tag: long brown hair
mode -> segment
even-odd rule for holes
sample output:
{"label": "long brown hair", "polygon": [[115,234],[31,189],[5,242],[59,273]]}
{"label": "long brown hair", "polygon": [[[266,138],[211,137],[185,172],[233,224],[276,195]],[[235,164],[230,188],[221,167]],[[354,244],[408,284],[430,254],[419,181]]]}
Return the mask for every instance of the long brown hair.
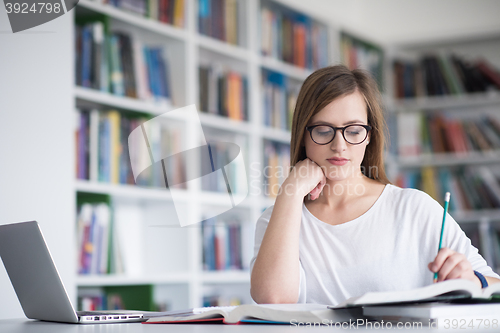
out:
{"label": "long brown hair", "polygon": [[[365,176],[385,184],[390,183],[386,175],[383,156],[386,143],[386,125],[382,109],[380,93],[375,81],[369,73],[358,69],[352,71],[342,65],[324,67],[312,73],[304,82],[298,96],[293,116],[291,136],[290,164],[291,168],[298,162],[306,158],[305,148],[302,142],[305,128],[312,117],[337,98],[359,91],[366,102],[368,123],[372,128],[370,136],[370,143],[367,145],[364,158],[361,164],[361,170]],[[371,173],[374,168],[375,172]]]}

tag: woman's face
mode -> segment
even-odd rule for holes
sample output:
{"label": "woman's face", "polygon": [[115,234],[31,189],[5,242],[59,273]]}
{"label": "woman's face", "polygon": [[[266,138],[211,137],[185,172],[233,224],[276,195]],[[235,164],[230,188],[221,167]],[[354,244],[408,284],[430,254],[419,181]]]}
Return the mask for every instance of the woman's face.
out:
{"label": "woman's face", "polygon": [[[306,130],[304,134],[304,143],[307,157],[317,163],[325,172],[326,177],[330,180],[337,181],[350,178],[359,174],[360,166],[363,160],[367,144],[369,143],[370,135],[360,144],[349,144],[344,138],[340,129],[336,131],[334,139],[329,143],[324,145],[320,145],[314,142],[311,138],[310,132]],[[308,126],[319,125],[329,125],[335,127],[343,127],[353,124],[368,125],[367,118],[366,104],[361,94],[357,90],[353,93],[336,99],[315,115],[309,121]],[[348,134],[346,130],[346,138]]]}

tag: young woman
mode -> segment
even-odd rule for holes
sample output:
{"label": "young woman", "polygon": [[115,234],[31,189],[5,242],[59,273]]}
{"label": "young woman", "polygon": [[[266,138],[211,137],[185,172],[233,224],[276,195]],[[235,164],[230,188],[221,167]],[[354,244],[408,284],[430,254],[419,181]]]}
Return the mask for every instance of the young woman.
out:
{"label": "young woman", "polygon": [[317,70],[306,79],[299,94],[294,114],[291,137],[291,171],[282,185],[274,205],[266,210],[257,222],[255,240],[255,255],[251,263],[251,294],[256,303],[304,303],[337,304],[351,297],[374,291],[406,290],[425,286],[433,282],[434,272],[438,272],[438,281],[461,278],[470,280],[484,286],[479,277],[485,277],[488,283],[500,282],[498,275],[493,272],[452,217],[447,215],[443,239],[443,249],[437,254],[443,211],[443,207],[425,193],[414,189],[403,189],[390,184],[385,174],[383,158],[385,125],[376,84],[370,76],[359,70],[350,71],[345,66],[334,66]]}

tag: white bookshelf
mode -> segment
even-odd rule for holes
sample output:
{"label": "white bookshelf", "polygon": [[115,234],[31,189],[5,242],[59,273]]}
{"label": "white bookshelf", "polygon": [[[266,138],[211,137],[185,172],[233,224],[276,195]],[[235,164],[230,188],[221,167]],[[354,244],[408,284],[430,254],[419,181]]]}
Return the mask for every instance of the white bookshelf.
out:
{"label": "white bookshelf", "polygon": [[104,14],[116,20],[129,24],[129,25],[139,27],[152,32],[165,36],[177,39],[181,41],[185,41],[187,37],[187,30],[179,28],[170,25],[164,24],[148,18],[142,17],[138,15],[124,11],[111,5],[102,3],[98,1],[86,0],[82,0],[78,2],[78,6],[88,9],[94,12]]}
{"label": "white bookshelf", "polygon": [[389,108],[392,110],[396,109],[401,112],[407,111],[424,110],[449,109],[459,109],[479,107],[495,106],[500,104],[500,94],[497,90],[484,93],[471,93],[464,95],[434,96],[413,98],[409,98],[402,100],[397,100],[386,98]]}
{"label": "white bookshelf", "polygon": [[[191,104],[198,104],[198,65],[216,63],[227,68],[244,74],[248,80],[248,121],[238,121],[212,114],[199,112],[200,120],[207,140],[220,136],[224,138],[233,136],[242,138],[246,144],[245,158],[250,194],[234,209],[223,214],[239,216],[245,228],[243,256],[246,268],[253,253],[253,241],[255,224],[263,209],[273,204],[273,199],[262,196],[262,176],[252,174],[249,168],[250,163],[263,163],[262,149],[264,140],[288,144],[291,140],[289,131],[264,126],[262,120],[261,71],[265,69],[279,72],[295,82],[301,83],[312,71],[295,66],[273,58],[260,55],[260,0],[239,0],[240,4],[245,7],[245,20],[241,21],[240,45],[234,45],[197,33],[197,0],[185,0],[185,29],[180,29],[126,12],[112,6],[89,0],[83,0],[78,3],[77,16],[82,10],[108,15],[110,22],[110,31],[119,29],[144,42],[163,45],[172,68],[171,81],[175,87],[172,106],[115,95],[74,85],[73,94],[76,106],[82,108],[146,113],[154,116],[167,113],[167,117],[185,128],[185,139],[195,143],[199,139],[190,135],[194,132],[194,124],[178,115],[169,116],[168,111]],[[145,265],[141,275],[77,276],[76,281],[77,288],[151,284],[157,289],[166,288],[183,290],[175,294],[188,302],[168,300],[172,304],[194,307],[201,306],[202,297],[207,290],[217,290],[227,285],[232,292],[249,303],[249,271],[204,271],[202,267],[201,231],[197,224],[182,228],[174,223],[165,223],[164,218],[173,214],[173,196],[189,210],[190,221],[200,221],[204,211],[221,204],[224,194],[202,191],[201,184],[196,182],[186,189],[161,190],[129,185],[100,183],[96,181],[76,180],[74,188],[75,192],[106,194],[111,197],[112,205],[121,206],[133,205],[141,209],[145,218],[142,239],[144,253],[151,257]],[[159,246],[166,234],[175,231],[175,235],[163,240],[172,244]],[[154,233],[147,229],[159,225],[164,228],[158,228],[154,239],[147,239]],[[155,268],[152,262],[167,262]],[[252,188],[250,184],[260,184],[260,189]],[[274,1],[278,4],[286,6],[286,1]],[[338,33],[331,29],[328,34]]]}
{"label": "white bookshelf", "polygon": [[445,166],[469,165],[500,164],[500,151],[492,150],[493,151],[477,152],[470,152],[462,154],[445,153],[423,154],[413,157],[401,157],[396,159],[395,162],[402,168],[416,168],[426,166],[434,166],[432,167]]}
{"label": "white bookshelf", "polygon": [[[498,90],[476,93],[466,93],[459,95],[430,96],[400,99],[394,99],[394,83],[392,63],[393,59],[405,59],[414,61],[425,54],[443,54],[447,55],[454,53],[468,60],[486,59],[496,68],[500,68],[500,36],[489,36],[482,38],[468,39],[439,43],[435,42],[427,44],[423,43],[412,45],[394,45],[387,48],[386,70],[385,77],[388,90],[384,98],[384,103],[388,112],[397,114],[410,113],[442,114],[459,119],[474,119],[483,115],[500,115],[500,94]],[[391,177],[401,171],[419,169],[425,167],[448,168],[482,166],[497,166],[500,162],[500,151],[496,150],[462,153],[425,153],[418,156],[402,157],[389,154]],[[472,228],[478,230],[480,241],[483,245],[480,251],[494,270],[498,271],[500,267],[494,267],[493,259],[495,250],[500,255],[500,250],[483,244],[491,244],[491,231],[500,221],[500,209],[483,209],[450,212],[455,220],[468,230]]]}
{"label": "white bookshelf", "polygon": [[[301,68],[271,57],[260,55],[260,0],[240,0],[246,11],[246,20],[242,21],[241,45],[233,45],[197,33],[197,0],[186,0],[185,29],[173,27],[128,13],[114,7],[89,0],[81,0],[78,6],[111,17],[111,27],[126,30],[134,38],[165,44],[169,60],[175,63],[177,72],[172,74],[178,88],[174,93],[174,105],[164,105],[113,95],[75,86],[74,97],[77,105],[84,107],[116,108],[120,110],[144,112],[153,115],[159,115],[185,105],[198,104],[198,65],[216,63],[246,75],[248,79],[248,121],[236,121],[225,117],[201,112],[200,120],[205,133],[221,133],[223,137],[234,135],[244,138],[247,146],[246,165],[248,172],[249,162],[263,163],[263,142],[270,141],[286,144],[290,142],[290,131],[263,126],[261,79],[262,70],[269,70],[283,74],[289,79],[299,83],[313,72],[309,69]],[[231,285],[234,291],[241,291],[248,300],[249,284],[249,273],[245,271],[202,271],[200,228],[188,227],[179,231],[181,246],[187,252],[182,262],[162,271],[137,277],[119,276],[81,276],[77,278],[77,287],[137,284],[151,284],[158,286],[183,286],[190,307],[200,306],[204,291],[207,287]],[[392,77],[390,61],[399,53],[419,53],[437,46],[405,46],[383,47],[388,55],[384,64],[386,71],[384,79],[385,86],[384,103],[388,112],[431,112],[435,110],[462,111],[477,108],[500,107],[500,94],[495,92],[439,97],[428,97],[399,100],[392,98]],[[78,180],[75,184],[75,191],[107,194],[119,203],[133,202],[148,211],[148,225],[154,225],[162,214],[168,214],[168,208],[160,206],[173,203],[171,192],[158,189],[147,189],[129,185],[114,185]],[[444,167],[471,165],[498,164],[500,160],[500,151],[484,153],[472,153],[465,155],[435,154],[409,158],[387,155],[387,170],[390,178],[400,170],[429,166]],[[190,217],[193,221],[202,218],[204,209],[219,205],[223,198],[223,194],[201,191],[201,186],[196,184],[185,190],[172,190],[190,210]],[[273,204],[273,199],[262,196],[249,186],[249,196],[236,208],[235,213],[244,216],[244,223],[254,226],[263,209]],[[500,212],[495,210],[457,212],[454,216],[459,223],[473,224],[500,221]],[[329,57],[331,63],[339,63],[340,34],[343,29],[328,21]],[[249,232],[245,251],[247,260],[253,254],[253,232]],[[193,124],[179,116],[171,116],[172,121],[183,123],[188,134],[192,132]],[[262,183],[262,176],[254,176],[249,172],[249,183]],[[471,50],[470,46],[459,44],[458,51]],[[271,2],[287,7],[286,1],[276,0]],[[198,138],[188,137],[194,142]]]}
{"label": "white bookshelf", "polygon": [[[261,71],[265,69],[279,72],[296,81],[303,80],[312,72],[260,54],[260,0],[242,0],[246,7],[242,46],[231,45],[197,33],[197,0],[186,0],[185,28],[181,29],[151,20],[96,1],[80,0],[77,9],[108,15],[112,28],[124,29],[137,39],[168,46],[168,58],[174,63],[175,77],[174,105],[163,105],[109,94],[74,86],[72,56],[74,52],[73,30],[75,10],[40,27],[39,34],[22,34],[16,39],[6,39],[9,58],[3,65],[7,77],[15,77],[24,84],[17,94],[6,95],[1,105],[10,112],[7,123],[14,121],[22,125],[10,128],[4,135],[3,143],[18,137],[17,146],[26,156],[11,152],[10,146],[3,150],[5,159],[31,166],[37,160],[37,168],[24,171],[14,170],[14,164],[5,165],[3,180],[9,190],[3,201],[4,223],[37,218],[41,224],[49,246],[71,298],[76,302],[76,289],[109,286],[154,284],[158,300],[168,299],[173,308],[187,308],[201,305],[201,298],[207,290],[227,290],[231,293],[249,293],[249,272],[231,271],[204,272],[201,266],[201,242],[200,231],[197,227],[176,228],[169,226],[153,229],[149,227],[172,213],[172,192],[159,189],[147,189],[135,186],[98,183],[93,181],[74,181],[74,151],[71,110],[73,105],[106,110],[113,109],[159,115],[180,107],[198,102],[198,63],[208,57],[245,73],[249,81],[249,122],[240,122],[209,114],[200,114],[203,129],[235,134],[245,137],[248,143],[248,161],[262,163],[263,140],[289,143],[290,132],[262,126]],[[142,275],[77,276],[75,264],[74,199],[76,192],[86,192],[109,195],[117,205],[137,205],[144,211],[144,230],[149,231],[142,240],[150,240],[143,250],[149,255]],[[489,108],[500,106],[499,93],[481,94],[403,100],[385,99],[389,111],[404,112],[439,109]],[[415,162],[388,155],[388,169],[415,168],[433,164],[447,166],[479,163],[499,164],[499,151],[490,156],[431,156]],[[425,49],[452,48],[468,54],[483,54],[499,68],[500,63],[498,47],[484,49],[473,43],[457,43],[453,45],[404,45],[386,49],[389,61],[401,50],[405,53],[418,53]],[[221,194],[202,192],[197,184],[187,190],[176,190],[175,196],[190,208],[191,220],[198,220],[205,208],[219,204]],[[238,207],[238,213],[245,216],[246,222],[252,228],[263,209],[273,204],[273,200],[250,192],[250,196]],[[497,209],[455,213],[454,218],[465,226],[486,226],[500,221],[500,213]],[[329,29],[329,50],[331,62],[338,63],[340,58],[339,45],[340,27],[334,22],[323,22]],[[1,289],[8,305],[1,307],[3,313],[23,316],[13,291]],[[193,124],[182,117],[168,115],[175,121],[186,127],[188,132],[193,131]],[[45,66],[18,55],[28,55],[35,51]],[[32,207],[28,216],[23,206],[16,205],[6,206],[11,202],[22,202]],[[385,81],[390,97],[392,77],[389,69]],[[250,174],[249,182],[262,183],[262,177]],[[253,247],[253,232],[248,232],[249,254]],[[3,271],[0,280],[10,286],[7,276]],[[13,129],[20,128],[28,135],[22,137]],[[4,30],[9,30],[5,13],[3,23]],[[273,2],[287,6],[287,0],[277,0]],[[35,94],[26,99],[25,90]],[[7,179],[11,174],[20,175],[15,179]],[[26,115],[35,116],[29,121],[25,120]],[[60,68],[57,73],[50,68]],[[56,31],[63,34],[45,33]],[[34,138],[43,138],[34,143]],[[197,138],[187,137],[194,142]]]}

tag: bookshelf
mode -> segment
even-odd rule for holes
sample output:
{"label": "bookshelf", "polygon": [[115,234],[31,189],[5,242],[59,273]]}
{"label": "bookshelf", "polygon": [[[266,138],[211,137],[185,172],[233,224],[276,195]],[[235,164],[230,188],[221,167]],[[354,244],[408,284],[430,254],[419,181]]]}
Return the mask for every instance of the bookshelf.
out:
{"label": "bookshelf", "polygon": [[[202,181],[191,181],[183,188],[174,187],[167,191],[158,186],[148,187],[132,185],[129,181],[99,182],[99,171],[90,172],[90,179],[77,179],[73,185],[77,198],[95,195],[107,198],[117,233],[125,225],[134,235],[115,236],[119,241],[127,243],[130,248],[117,250],[124,258],[117,256],[110,260],[118,271],[105,274],[79,274],[75,279],[79,293],[93,295],[96,291],[123,286],[153,286],[154,301],[161,308],[177,308],[196,307],[205,304],[250,303],[248,265],[253,253],[255,223],[263,210],[273,203],[273,197],[265,194],[261,172],[267,157],[262,153],[263,147],[272,145],[286,150],[291,134],[282,117],[282,126],[265,122],[265,114],[262,109],[264,95],[263,78],[271,71],[288,82],[278,98],[288,101],[280,106],[281,113],[286,114],[293,103],[301,83],[314,69],[332,63],[334,45],[330,41],[334,32],[328,24],[288,7],[284,1],[233,0],[184,0],[184,26],[173,26],[125,9],[120,5],[88,0],[82,0],[74,12],[76,25],[100,23],[108,34],[129,36],[132,47],[159,49],[170,72],[160,83],[171,88],[169,98],[142,95],[136,98],[118,93],[112,84],[90,88],[75,83],[73,93],[76,109],[90,113],[89,127],[79,132],[88,133],[89,165],[100,165],[97,142],[105,142],[104,135],[96,124],[105,122],[110,111],[118,110],[120,120],[140,118],[144,121],[166,113],[163,120],[179,131],[185,146],[194,147],[201,139],[192,119],[168,111],[190,104],[196,104],[205,138],[214,150],[219,142],[236,142],[242,149],[248,177],[248,196],[234,209],[218,216],[213,228],[195,224],[180,229],[175,209],[179,207],[187,211],[189,221],[201,221],[226,200],[223,192],[215,191]],[[263,52],[260,27],[265,10],[300,30],[295,50],[288,50],[286,61],[280,54]],[[233,243],[225,249],[213,241],[216,233],[223,240],[236,232],[240,235],[238,255],[225,256],[232,263],[224,265],[223,259],[205,256],[204,248],[219,248],[226,253]],[[222,4],[227,12],[237,13],[238,20],[221,20],[216,11]],[[139,82],[141,73],[129,70],[136,77],[136,90],[141,84],[154,90],[154,82]],[[86,75],[82,60],[76,57],[77,79]],[[231,100],[224,88],[235,92],[240,98]],[[276,35],[266,44],[276,48]],[[194,166],[186,166],[186,172],[197,172]],[[137,253],[146,259],[138,264]],[[238,228],[226,227],[235,221]],[[313,44],[318,47],[314,52],[310,51]],[[287,164],[282,156],[277,161]],[[124,82],[127,70],[124,64]],[[111,59],[108,66],[114,66]]]}
{"label": "bookshelf", "polygon": [[[387,55],[385,76],[387,92],[383,98],[389,115],[389,125],[392,137],[389,154],[390,166],[390,179],[395,179],[397,184],[423,189],[442,203],[442,191],[449,190],[452,194],[451,205],[455,201],[450,213],[456,220],[495,271],[500,271],[500,251],[498,240],[498,225],[500,218],[499,193],[495,192],[496,169],[500,161],[500,151],[496,141],[497,132],[492,119],[500,117],[500,101],[499,86],[492,81],[484,85],[488,81],[478,68],[481,59],[485,59],[492,68],[500,69],[500,36],[487,36],[483,38],[450,42],[393,46],[386,48]],[[472,79],[462,80],[456,58],[463,62],[462,67],[482,78],[482,82],[471,84]],[[488,143],[487,147],[480,143],[475,127]],[[441,148],[435,133],[440,133],[445,146]],[[403,140],[399,139],[398,133],[404,129],[406,136]],[[432,182],[445,184],[446,189],[433,186]],[[437,72],[443,73],[441,78],[435,76]],[[441,80],[440,84],[434,82]]]}
{"label": "bookshelf", "polygon": [[[69,91],[74,107],[99,112],[117,110],[122,114],[155,116],[167,113],[166,118],[184,129],[186,144],[197,144],[196,125],[184,117],[166,112],[186,105],[199,104],[199,65],[214,64],[245,76],[247,80],[248,120],[242,121],[206,112],[198,107],[203,131],[210,134],[241,137],[248,147],[246,159],[249,172],[249,195],[234,212],[246,228],[243,254],[249,259],[253,253],[253,228],[263,209],[273,204],[273,198],[262,195],[264,191],[262,175],[251,170],[252,162],[258,168],[264,167],[264,149],[268,143],[286,145],[290,139],[290,132],[285,129],[265,125],[262,105],[263,101],[262,77],[264,72],[277,72],[294,85],[298,85],[314,70],[315,66],[298,66],[275,55],[262,52],[261,21],[262,7],[269,7],[278,12],[289,14],[295,12],[326,29],[326,44],[327,64],[341,62],[341,43],[349,33],[330,22],[323,22],[287,6],[285,0],[237,0],[237,4],[245,13],[245,19],[240,21],[238,43],[231,43],[198,33],[199,0],[184,0],[184,27],[172,26],[98,1],[80,0],[76,9],[64,17],[64,31],[73,31],[75,16],[98,15],[107,17],[109,29],[122,31],[145,44],[162,48],[172,70],[172,97],[169,104],[121,96],[75,85],[70,89],[66,86],[60,86],[62,92]],[[146,188],[128,184],[118,184],[84,180],[72,180],[74,162],[72,157],[63,159],[56,170],[65,176],[64,185],[52,192],[64,198],[60,205],[74,209],[77,194],[88,193],[109,196],[114,211],[124,209],[139,214],[141,223],[135,226],[140,234],[140,250],[146,259],[139,274],[77,275],[73,252],[76,247],[75,234],[76,214],[68,212],[55,223],[48,238],[59,268],[64,267],[62,277],[76,304],[75,292],[106,287],[153,285],[155,302],[176,309],[200,306],[217,296],[230,301],[236,297],[245,302],[251,302],[249,294],[249,275],[247,270],[227,270],[205,271],[202,266],[203,254],[201,229],[194,226],[179,228],[172,202],[174,195],[188,211],[191,221],[198,221],[210,207],[218,207],[224,194],[202,190],[201,183],[194,183],[185,189]],[[442,45],[430,45],[379,47],[369,43],[353,43],[372,50],[383,51],[385,62],[380,65],[380,58],[372,57],[385,75],[383,79],[386,108],[394,114],[409,112],[429,112],[469,108],[499,108],[500,96],[497,92],[466,94],[458,96],[438,96],[395,99],[391,65],[393,59],[405,57],[415,60],[426,50],[441,49]],[[414,169],[432,165],[445,167],[473,164],[498,164],[498,155],[469,155],[465,157],[446,154],[413,159],[404,159],[390,153],[387,158],[390,180],[401,170]],[[489,238],[500,219],[499,209],[453,212],[454,216],[473,239]],[[498,41],[484,41],[481,46],[474,41],[445,46],[467,55],[482,54],[500,68]],[[63,121],[65,132],[46,145],[53,146],[57,142],[73,142],[72,110],[65,104],[65,113],[53,116]],[[74,55],[75,36],[68,34],[64,40],[65,51],[60,53]],[[61,156],[70,156],[73,148],[68,144]],[[62,243],[58,244],[59,230],[61,235],[68,235]],[[44,188],[52,188],[52,182],[47,182]],[[70,77],[70,70],[64,70],[65,75]],[[353,37],[358,42],[363,38]]]}

